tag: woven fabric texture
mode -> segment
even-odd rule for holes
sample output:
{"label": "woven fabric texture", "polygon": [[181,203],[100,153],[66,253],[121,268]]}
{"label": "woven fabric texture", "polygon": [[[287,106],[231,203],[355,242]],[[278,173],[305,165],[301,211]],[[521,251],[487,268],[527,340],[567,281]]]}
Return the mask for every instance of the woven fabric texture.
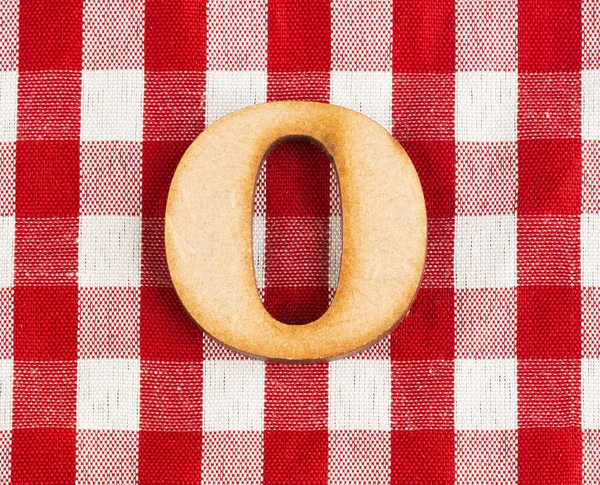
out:
{"label": "woven fabric texture", "polygon": [[[263,484],[267,485],[452,484],[600,484],[600,2],[595,0],[1,0],[0,5],[0,484]],[[186,147],[208,125],[234,109],[283,98],[329,102],[360,111],[385,126],[407,150],[419,172],[426,197],[429,225],[428,259],[422,288],[411,312],[389,338],[357,356],[325,365],[285,366],[243,358],[212,341],[190,321],[174,293],[165,263],[163,233],[165,202],[171,176]],[[295,141],[271,152],[257,182],[253,239],[257,285],[267,309],[279,320],[300,325],[323,314],[334,294],[342,247],[337,176],[328,158],[316,147]]]}

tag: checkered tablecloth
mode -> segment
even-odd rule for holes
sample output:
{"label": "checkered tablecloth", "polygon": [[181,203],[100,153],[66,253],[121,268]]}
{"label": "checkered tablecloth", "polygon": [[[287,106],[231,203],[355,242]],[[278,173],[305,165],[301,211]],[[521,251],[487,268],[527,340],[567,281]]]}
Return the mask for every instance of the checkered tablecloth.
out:
{"label": "checkered tablecloth", "polygon": [[[29,484],[377,484],[600,484],[600,1],[582,0],[0,0],[0,483]],[[182,153],[203,128],[228,112],[255,103],[282,99],[316,100],[351,107],[380,122],[404,145],[420,174],[429,214],[429,249],[423,286],[410,314],[387,340],[353,358],[320,365],[286,366],[242,358],[209,339],[188,319],[171,286],[164,255],[163,221],[168,184]],[[336,176],[326,155],[308,144],[282,145],[268,157],[257,183],[254,226],[255,274],[266,307],[277,319],[303,324],[323,314],[334,294],[341,251],[339,194]]]}

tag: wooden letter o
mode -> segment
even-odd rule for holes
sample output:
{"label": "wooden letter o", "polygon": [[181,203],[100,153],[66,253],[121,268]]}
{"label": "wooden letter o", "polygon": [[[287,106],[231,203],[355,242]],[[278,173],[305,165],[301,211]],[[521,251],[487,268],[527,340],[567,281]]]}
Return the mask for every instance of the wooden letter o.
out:
{"label": "wooden letter o", "polygon": [[[336,106],[310,102],[275,102],[245,108],[224,117],[207,128],[186,151],[173,177],[167,202],[165,232],[168,265],[176,292],[193,319],[215,339],[234,349],[251,356],[287,362],[319,361],[346,355],[366,347],[386,335],[407,313],[419,287],[425,264],[427,229],[425,204],[418,176],[406,152],[383,127],[357,112]],[[318,320],[304,325],[287,325],[272,318],[261,303],[255,281],[252,248],[253,195],[258,171],[264,155],[274,143],[291,136],[304,136],[316,139],[333,158],[338,174],[341,193],[343,246],[338,288],[330,307]]]}

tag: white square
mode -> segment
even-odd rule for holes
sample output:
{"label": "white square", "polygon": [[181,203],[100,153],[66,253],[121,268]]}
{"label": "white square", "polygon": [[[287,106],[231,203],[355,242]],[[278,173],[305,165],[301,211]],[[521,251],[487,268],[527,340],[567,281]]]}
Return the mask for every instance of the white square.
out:
{"label": "white square", "polygon": [[141,218],[125,216],[81,216],[79,232],[79,284],[83,287],[140,286],[141,245]]}
{"label": "white square", "polygon": [[389,430],[391,426],[391,366],[389,360],[343,360],[329,363],[329,430]]}
{"label": "white square", "polygon": [[263,71],[207,71],[206,76],[206,122],[207,126],[229,113],[248,106],[266,102],[267,84],[267,73]]}
{"label": "white square", "polygon": [[0,288],[6,288],[14,286],[14,260],[15,238],[15,216],[2,216],[0,219]]}
{"label": "white square", "polygon": [[582,85],[582,139],[587,140],[600,140],[600,70],[584,70],[581,75]]}
{"label": "white square", "polygon": [[515,215],[499,215],[495,216],[456,216],[454,249],[455,283],[456,288],[500,288],[515,287],[517,282],[517,221]]}
{"label": "white square", "polygon": [[457,72],[455,77],[456,83],[455,106],[455,135],[457,141],[517,141],[517,108],[518,74],[514,72]]}
{"label": "white square", "polygon": [[140,70],[107,70],[103,71],[82,71],[81,141],[119,140],[124,141],[141,141],[143,130],[143,110],[144,72]]}
{"label": "white square", "polygon": [[600,358],[589,359],[583,358],[581,362],[582,410],[582,428],[587,429],[600,429]]}
{"label": "white square", "polygon": [[333,71],[330,76],[331,90],[331,103],[357,111],[367,116],[377,122],[390,131],[392,127],[392,72],[337,72]]}
{"label": "white square", "polygon": [[582,286],[587,287],[600,287],[600,214],[582,214],[581,219],[581,272]]}
{"label": "white square", "polygon": [[0,359],[0,430],[10,430],[12,427],[12,413],[13,391],[13,359]]}
{"label": "white square", "polygon": [[77,387],[77,429],[128,430],[139,430],[140,400],[140,359],[79,359],[78,364]]}
{"label": "white square", "polygon": [[214,360],[204,362],[203,391],[203,430],[208,431],[262,431],[264,427],[264,395],[265,363],[257,361],[224,361]]}
{"label": "white square", "polygon": [[457,359],[455,363],[454,382],[455,404],[455,428],[461,430],[503,430],[517,429],[517,359]]}
{"label": "white square", "polygon": [[13,71],[8,72],[0,72],[0,142],[15,142],[17,137],[17,103],[18,81],[18,73]]}

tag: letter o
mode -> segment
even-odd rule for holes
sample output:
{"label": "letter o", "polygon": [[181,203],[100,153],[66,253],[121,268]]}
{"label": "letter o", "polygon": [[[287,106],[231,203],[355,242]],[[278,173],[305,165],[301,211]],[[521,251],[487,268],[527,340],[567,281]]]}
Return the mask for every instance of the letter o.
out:
{"label": "letter o", "polygon": [[[368,118],[351,110],[321,103],[284,101],[252,106],[227,115],[207,128],[188,148],[175,172],[168,196],[165,225],[167,261],[176,292],[192,318],[210,335],[230,348],[251,356],[287,362],[319,361],[347,355],[366,347],[383,337],[406,315],[418,290],[425,264],[427,229],[425,204],[418,175],[404,150],[384,128]],[[318,320],[304,325],[288,325],[275,320],[262,305],[255,282],[252,249],[252,222],[254,189],[258,171],[264,155],[275,142],[294,136],[305,136],[317,140],[333,158],[338,174],[341,194],[343,247],[338,287],[330,307]]]}

